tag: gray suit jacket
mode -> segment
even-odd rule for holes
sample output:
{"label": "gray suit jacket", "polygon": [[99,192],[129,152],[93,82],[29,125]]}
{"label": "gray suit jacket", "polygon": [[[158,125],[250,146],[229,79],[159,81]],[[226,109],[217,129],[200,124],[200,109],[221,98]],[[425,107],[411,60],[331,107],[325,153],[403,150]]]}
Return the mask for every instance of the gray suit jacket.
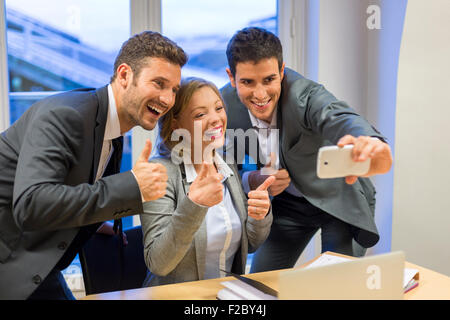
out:
{"label": "gray suit jacket", "polygon": [[[144,286],[150,286],[198,280],[204,279],[205,255],[207,239],[205,218],[208,208],[194,204],[187,196],[190,184],[182,177],[180,165],[174,164],[169,158],[153,158],[151,162],[161,163],[166,167],[168,178],[166,196],[157,200],[144,203],[144,213],[140,215],[144,240],[144,255],[146,263],[150,271],[144,282]],[[242,188],[239,175],[235,166],[230,166],[233,170],[234,174],[227,179],[226,183],[241,221],[242,229],[241,247],[235,256],[232,272],[240,274],[244,274],[246,262],[248,252],[254,252],[265,240],[269,233],[272,220],[271,210],[263,220],[256,220],[247,216],[247,198]]]}
{"label": "gray suit jacket", "polygon": [[107,115],[108,102],[107,87],[96,89],[77,90],[49,97],[38,102],[29,108],[25,114],[0,136],[0,299],[25,299],[33,292],[55,266],[69,248],[81,227],[142,212],[142,203],[139,188],[131,171],[103,178],[94,183],[100,157]]}
{"label": "gray suit jacket", "polygon": [[[277,110],[277,126],[279,130],[279,142],[280,165],[288,171],[294,185],[313,205],[346,222],[353,226],[354,239],[365,248],[375,245],[379,239],[378,231],[374,221],[375,199],[375,190],[369,179],[360,177],[354,185],[347,185],[343,178],[333,179],[318,179],[316,172],[316,165],[318,150],[321,146],[335,145],[341,137],[347,134],[356,136],[364,135],[377,137],[385,141],[384,137],[362,117],[359,115],[344,102],[338,100],[321,85],[309,80],[292,70],[285,68],[285,76],[282,82],[282,90]],[[253,127],[247,109],[240,101],[235,89],[229,84],[220,89],[227,106],[228,122],[228,128],[246,130]]]}

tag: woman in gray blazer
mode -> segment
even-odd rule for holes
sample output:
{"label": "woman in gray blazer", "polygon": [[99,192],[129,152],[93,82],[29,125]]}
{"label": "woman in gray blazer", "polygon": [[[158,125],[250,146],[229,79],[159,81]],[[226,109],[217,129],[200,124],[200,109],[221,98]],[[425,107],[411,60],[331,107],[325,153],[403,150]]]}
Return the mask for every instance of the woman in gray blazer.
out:
{"label": "woman in gray blazer", "polygon": [[[144,257],[149,270],[143,286],[149,286],[222,277],[226,275],[225,271],[241,274],[245,273],[247,254],[256,250],[267,238],[272,221],[272,217],[267,189],[274,181],[275,177],[270,177],[256,190],[249,193],[247,198],[242,188],[239,174],[235,164],[227,164],[215,150],[223,146],[227,120],[224,103],[218,90],[215,85],[202,79],[191,78],[182,82],[174,107],[160,120],[159,155],[150,161],[166,166],[168,179],[165,197],[144,203],[144,213],[140,216],[144,240]],[[155,109],[156,113],[163,111]]]}

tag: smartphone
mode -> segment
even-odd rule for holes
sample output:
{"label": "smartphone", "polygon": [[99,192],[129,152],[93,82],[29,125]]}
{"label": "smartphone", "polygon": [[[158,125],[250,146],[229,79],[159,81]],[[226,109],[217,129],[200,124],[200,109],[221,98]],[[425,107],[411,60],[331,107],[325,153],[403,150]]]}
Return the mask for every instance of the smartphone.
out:
{"label": "smartphone", "polygon": [[350,176],[360,176],[365,174],[369,171],[370,165],[370,158],[363,162],[354,162],[351,155],[354,145],[347,145],[341,148],[337,146],[326,146],[319,149],[317,161],[317,176],[322,179],[331,178],[336,178]]}

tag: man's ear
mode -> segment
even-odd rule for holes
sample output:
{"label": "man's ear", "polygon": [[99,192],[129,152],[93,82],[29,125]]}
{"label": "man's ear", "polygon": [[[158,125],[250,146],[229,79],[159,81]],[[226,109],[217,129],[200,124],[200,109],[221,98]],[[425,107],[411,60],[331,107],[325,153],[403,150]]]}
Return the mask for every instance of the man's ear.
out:
{"label": "man's ear", "polygon": [[228,68],[226,68],[226,71],[230,81],[231,86],[235,88],[236,86],[235,79],[230,69]]}
{"label": "man's ear", "polygon": [[131,68],[128,64],[124,63],[117,68],[117,81],[121,87],[126,88],[127,88],[130,83],[132,83],[133,77],[133,73]]}
{"label": "man's ear", "polygon": [[284,61],[280,70],[280,75],[281,81],[282,81],[284,77],[285,64]]}

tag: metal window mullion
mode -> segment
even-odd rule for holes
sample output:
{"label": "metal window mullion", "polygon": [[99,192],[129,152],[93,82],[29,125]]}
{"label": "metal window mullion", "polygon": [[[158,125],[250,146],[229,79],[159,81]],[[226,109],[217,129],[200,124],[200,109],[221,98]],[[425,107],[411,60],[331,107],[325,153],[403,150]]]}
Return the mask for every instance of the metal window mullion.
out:
{"label": "metal window mullion", "polygon": [[[161,7],[161,0],[130,0],[130,24],[131,22],[130,30],[131,36],[146,30],[161,32],[162,28],[161,19],[162,14]],[[133,166],[145,145],[145,140],[149,138],[152,142],[153,147],[155,144],[158,130],[157,126],[153,131],[147,131],[138,126],[132,129],[132,164]],[[133,218],[133,226],[140,225],[139,216],[136,214]]]}
{"label": "metal window mullion", "polygon": [[0,132],[4,131],[9,127],[10,123],[9,100],[9,92],[8,69],[7,47],[6,26],[6,18],[5,1],[1,1],[0,4],[0,70]]}

